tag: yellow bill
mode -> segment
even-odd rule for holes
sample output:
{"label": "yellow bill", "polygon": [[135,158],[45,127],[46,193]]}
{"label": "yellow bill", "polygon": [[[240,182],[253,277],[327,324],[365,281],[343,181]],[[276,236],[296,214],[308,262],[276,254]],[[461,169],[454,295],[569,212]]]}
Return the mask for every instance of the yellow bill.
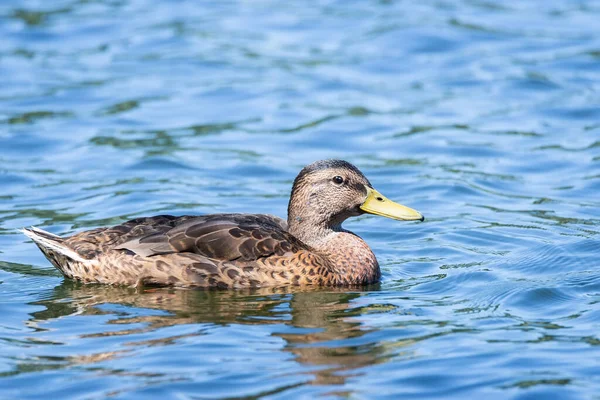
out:
{"label": "yellow bill", "polygon": [[424,221],[424,216],[415,210],[392,201],[387,198],[374,189],[367,187],[367,197],[364,203],[359,207],[367,213],[378,215],[398,220],[407,220],[405,221],[417,220]]}

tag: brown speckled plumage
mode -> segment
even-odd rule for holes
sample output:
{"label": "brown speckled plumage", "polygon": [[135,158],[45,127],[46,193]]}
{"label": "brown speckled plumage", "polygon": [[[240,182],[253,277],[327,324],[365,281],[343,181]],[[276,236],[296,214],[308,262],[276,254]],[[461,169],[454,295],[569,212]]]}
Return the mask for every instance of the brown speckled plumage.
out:
{"label": "brown speckled plumage", "polygon": [[[294,182],[288,210],[288,223],[275,216],[260,214],[216,214],[201,216],[173,216],[165,215],[135,219],[113,227],[96,229],[61,238],[36,228],[23,230],[25,234],[32,238],[49,260],[67,277],[87,282],[129,285],[170,285],[174,286],[231,288],[297,285],[324,285],[333,286],[366,284],[379,281],[380,273],[378,262],[367,244],[357,236],[341,228],[341,223],[349,217],[362,214],[361,206],[371,185],[357,168],[343,161],[331,160],[314,163],[303,169]],[[332,177],[343,177],[343,185],[332,181]]]}

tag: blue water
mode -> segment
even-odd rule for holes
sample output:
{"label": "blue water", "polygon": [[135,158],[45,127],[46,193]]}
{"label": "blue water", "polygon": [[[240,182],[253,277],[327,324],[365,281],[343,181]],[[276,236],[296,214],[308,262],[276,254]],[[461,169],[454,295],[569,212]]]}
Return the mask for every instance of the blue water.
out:
{"label": "blue water", "polygon": [[[600,393],[600,2],[590,0],[522,1],[259,1],[219,2],[136,0],[5,0],[0,3],[0,357],[0,397],[14,399],[269,398],[599,399]],[[425,223],[404,223],[368,215],[346,224],[370,244],[382,265],[382,283],[359,290],[338,289],[234,291],[145,290],[78,284],[62,278],[17,228],[36,224],[60,235],[117,223],[138,216],[163,213],[266,212],[285,216],[291,183],[302,166],[322,158],[342,158],[357,164],[383,194],[424,213]]]}

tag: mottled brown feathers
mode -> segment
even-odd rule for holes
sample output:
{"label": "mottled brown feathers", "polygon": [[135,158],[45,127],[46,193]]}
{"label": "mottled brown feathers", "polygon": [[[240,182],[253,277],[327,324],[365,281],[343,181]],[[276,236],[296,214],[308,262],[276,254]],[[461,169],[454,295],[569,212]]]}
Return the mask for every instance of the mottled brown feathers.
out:
{"label": "mottled brown feathers", "polygon": [[[180,253],[188,252],[203,255],[209,258],[227,261],[242,260],[247,262],[274,255],[280,256],[307,247],[284,230],[285,222],[268,215],[224,214],[213,214],[213,215],[194,217],[180,217],[181,223],[177,218],[172,226],[166,226],[162,225],[151,233],[122,240],[113,250],[126,249],[144,257],[148,257],[161,254]],[[145,224],[152,224],[152,220],[147,220]]]}

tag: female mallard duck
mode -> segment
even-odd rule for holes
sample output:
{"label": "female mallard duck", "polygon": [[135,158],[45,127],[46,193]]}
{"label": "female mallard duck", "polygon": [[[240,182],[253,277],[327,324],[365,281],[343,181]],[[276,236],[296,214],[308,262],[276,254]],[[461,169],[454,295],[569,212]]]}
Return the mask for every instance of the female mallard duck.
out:
{"label": "female mallard duck", "polygon": [[391,201],[375,190],[367,178],[352,164],[339,160],[317,161],[304,168],[295,179],[288,208],[288,222],[274,216],[261,214],[216,214],[201,216],[174,216],[164,215],[135,219],[114,227],[94,229],[63,238],[36,228],[24,229],[23,232],[35,242],[51,263],[67,277],[87,282],[130,285],[163,285],[230,288],[294,285],[353,285],[373,283],[380,279],[379,263],[368,245],[356,235],[343,229],[341,225],[347,218],[365,213],[375,214],[399,220],[424,220],[419,212]]}

